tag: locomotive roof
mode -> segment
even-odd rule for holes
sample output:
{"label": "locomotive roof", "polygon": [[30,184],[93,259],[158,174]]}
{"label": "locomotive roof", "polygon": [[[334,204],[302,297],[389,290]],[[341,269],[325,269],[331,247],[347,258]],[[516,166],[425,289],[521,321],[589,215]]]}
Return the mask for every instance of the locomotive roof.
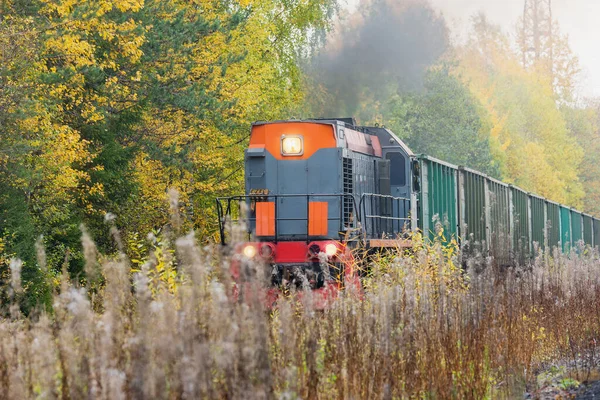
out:
{"label": "locomotive roof", "polygon": [[259,126],[272,124],[291,123],[312,123],[330,125],[343,125],[345,129],[350,129],[369,135],[378,137],[383,148],[399,147],[410,157],[414,157],[415,155],[412,151],[394,132],[383,126],[361,126],[356,124],[356,120],[352,117],[342,118],[323,118],[301,119],[296,119],[269,121],[257,121],[252,124],[252,126]]}
{"label": "locomotive roof", "polygon": [[327,125],[337,124],[338,122],[342,122],[348,125],[351,125],[346,123],[345,119],[322,119],[292,119],[284,120],[262,121],[257,121],[252,124],[252,126],[258,126],[274,124],[289,123],[315,123]]}

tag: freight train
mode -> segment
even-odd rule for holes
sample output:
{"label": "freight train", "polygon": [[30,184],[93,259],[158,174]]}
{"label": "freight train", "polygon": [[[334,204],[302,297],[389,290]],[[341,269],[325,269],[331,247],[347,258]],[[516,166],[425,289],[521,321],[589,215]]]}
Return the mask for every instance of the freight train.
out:
{"label": "freight train", "polygon": [[[243,195],[217,199],[221,243],[227,245],[226,221],[242,219],[246,221],[249,241],[237,245],[236,251],[241,257],[260,260],[269,266],[273,287],[301,282],[322,293],[329,293],[332,287],[338,287],[355,275],[352,249],[358,248],[370,250],[411,247],[410,232],[419,231],[431,240],[441,226],[446,238],[456,238],[464,253],[476,251],[505,265],[521,262],[532,256],[536,248],[544,250],[558,248],[565,252],[581,244],[597,248],[600,244],[600,220],[562,204],[556,203],[468,168],[454,165],[425,155],[417,155],[388,128],[376,126],[358,126],[353,118],[324,119],[259,122],[252,125],[249,145],[245,152],[245,191]],[[324,256],[335,273],[323,271]]]}

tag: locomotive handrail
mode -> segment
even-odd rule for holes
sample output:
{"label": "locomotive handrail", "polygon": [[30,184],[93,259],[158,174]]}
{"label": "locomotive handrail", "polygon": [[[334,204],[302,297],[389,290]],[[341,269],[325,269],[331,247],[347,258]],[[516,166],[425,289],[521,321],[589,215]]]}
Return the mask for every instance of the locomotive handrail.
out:
{"label": "locomotive handrail", "polygon": [[[365,233],[368,238],[379,238],[383,233],[394,234],[402,233],[403,226],[407,221],[410,225],[410,217],[408,216],[410,211],[410,198],[396,197],[388,195],[366,193],[361,196],[359,204],[363,226]],[[388,215],[383,215],[382,205],[380,200],[385,200],[390,202],[389,206]],[[390,228],[389,224],[391,221],[391,232],[384,232],[381,221],[386,222],[386,228]],[[367,213],[367,201],[370,207]],[[408,215],[405,217],[400,215]]]}
{"label": "locomotive handrail", "polygon": [[[344,199],[351,199],[352,208],[354,212],[356,222],[360,224],[361,218],[360,213],[360,209],[357,205],[355,196],[351,194],[263,194],[257,193],[255,194],[231,196],[227,197],[220,197],[216,198],[219,223],[219,232],[222,246],[226,244],[225,235],[225,227],[226,217],[232,214],[232,203],[237,202],[240,204],[245,201],[249,206],[251,201],[262,200],[271,200],[272,198],[276,205],[275,210],[275,235],[274,240],[277,241],[279,237],[279,231],[277,227],[279,221],[306,221],[306,235],[307,241],[311,236],[309,233],[309,206],[311,198],[336,198],[340,200],[340,216],[337,218],[328,218],[327,221],[339,221],[339,232],[343,231],[344,226],[344,210],[343,203]],[[279,218],[277,203],[280,198],[306,198],[307,208],[307,213],[306,218]],[[255,220],[255,218],[245,218],[249,221]],[[223,207],[223,203],[227,203],[224,211]],[[250,229],[247,234],[251,234]],[[240,216],[240,219],[245,219]]]}

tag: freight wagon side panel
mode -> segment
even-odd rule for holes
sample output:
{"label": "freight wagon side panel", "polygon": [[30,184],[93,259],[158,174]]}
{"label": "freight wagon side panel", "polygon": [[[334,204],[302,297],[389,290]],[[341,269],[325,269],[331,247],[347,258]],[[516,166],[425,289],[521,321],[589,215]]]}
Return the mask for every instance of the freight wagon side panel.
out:
{"label": "freight wagon side panel", "polygon": [[545,211],[546,203],[544,199],[530,194],[531,221],[532,228],[531,235],[531,248],[533,249],[537,248],[541,249],[545,249],[545,227],[546,223],[545,216]]}
{"label": "freight wagon side panel", "polygon": [[519,263],[523,264],[528,258],[530,254],[530,242],[529,231],[530,227],[529,222],[529,216],[528,197],[527,193],[515,187],[510,187],[511,192],[513,209],[513,245],[515,257]]}
{"label": "freight wagon side panel", "polygon": [[591,216],[589,215],[583,214],[583,238],[585,245],[592,246],[593,246],[593,235],[592,231],[593,227],[593,221]]}
{"label": "freight wagon side panel", "polygon": [[488,189],[490,227],[490,249],[491,253],[499,264],[506,265],[510,264],[511,244],[512,239],[510,228],[510,216],[509,193],[509,189],[508,185],[492,179],[487,179]]}
{"label": "freight wagon side panel", "polygon": [[472,249],[478,248],[482,249],[487,249],[487,225],[488,225],[486,209],[486,176],[468,169],[460,168],[459,171],[460,182],[459,186],[460,196],[460,221],[462,244]]}
{"label": "freight wagon side panel", "polygon": [[444,230],[444,235],[447,240],[458,237],[457,168],[449,164],[424,156],[420,157],[422,187],[421,188],[420,226],[425,236],[432,240],[435,236],[436,232],[436,226],[439,222]]}
{"label": "freight wagon side panel", "polygon": [[599,220],[595,218],[593,219],[594,227],[593,231],[594,233],[594,247],[596,248],[600,248],[600,220]]}
{"label": "freight wagon side panel", "polygon": [[560,208],[560,213],[561,235],[562,251],[567,253],[571,246],[571,213],[569,208],[561,205]]}
{"label": "freight wagon side panel", "polygon": [[549,250],[559,246],[561,241],[560,218],[560,206],[556,203],[546,201],[547,213],[547,222],[548,242]]}
{"label": "freight wagon side panel", "polygon": [[571,237],[572,247],[577,246],[579,242],[583,239],[583,234],[582,215],[581,213],[571,209]]}

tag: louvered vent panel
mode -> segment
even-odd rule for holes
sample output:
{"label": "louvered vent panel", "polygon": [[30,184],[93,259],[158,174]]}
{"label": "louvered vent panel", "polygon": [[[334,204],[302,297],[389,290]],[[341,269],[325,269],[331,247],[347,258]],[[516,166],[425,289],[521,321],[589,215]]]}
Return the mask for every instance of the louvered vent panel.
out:
{"label": "louvered vent panel", "polygon": [[[349,158],[343,158],[343,189],[345,195],[353,195],[354,191],[353,174],[353,160]],[[352,200],[349,196],[345,196],[343,202],[343,210],[344,226],[349,227],[353,225],[353,218],[352,214],[353,212]]]}

